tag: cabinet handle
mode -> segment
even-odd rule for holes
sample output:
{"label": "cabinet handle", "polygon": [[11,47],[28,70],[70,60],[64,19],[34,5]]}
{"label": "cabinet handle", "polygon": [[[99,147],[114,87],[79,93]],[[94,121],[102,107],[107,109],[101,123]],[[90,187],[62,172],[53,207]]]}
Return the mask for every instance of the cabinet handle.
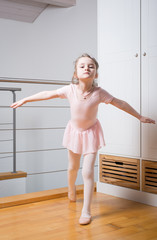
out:
{"label": "cabinet handle", "polygon": [[136,52],[135,57],[138,57],[138,53],[137,54]]}
{"label": "cabinet handle", "polygon": [[146,56],[146,52],[145,53],[144,51],[143,56]]}

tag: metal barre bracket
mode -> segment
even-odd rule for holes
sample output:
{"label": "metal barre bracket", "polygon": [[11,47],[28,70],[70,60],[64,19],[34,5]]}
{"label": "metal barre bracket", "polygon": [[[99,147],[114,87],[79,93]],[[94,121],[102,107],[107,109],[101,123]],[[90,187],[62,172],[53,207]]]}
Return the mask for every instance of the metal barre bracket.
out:
{"label": "metal barre bracket", "polygon": [[[16,109],[13,109],[13,173],[16,173]],[[4,87],[0,87],[0,91],[11,91],[13,94],[13,102],[17,101],[16,100],[16,95],[15,91],[21,91],[21,88],[16,88]]]}

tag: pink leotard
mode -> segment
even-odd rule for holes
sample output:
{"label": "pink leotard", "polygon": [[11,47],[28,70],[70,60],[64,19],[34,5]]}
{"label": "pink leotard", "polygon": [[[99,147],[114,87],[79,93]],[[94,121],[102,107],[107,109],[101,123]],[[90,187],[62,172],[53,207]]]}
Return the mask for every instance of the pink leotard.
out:
{"label": "pink leotard", "polygon": [[107,104],[111,102],[114,97],[105,90],[100,87],[94,87],[92,91],[86,99],[79,100],[76,90],[78,86],[75,84],[70,84],[70,85],[57,89],[57,93],[60,98],[66,98],[69,100],[71,112],[71,119],[68,123],[67,127],[66,127],[63,139],[63,146],[76,153],[83,154],[91,153],[96,152],[101,147],[105,145],[105,143],[101,126],[97,118],[98,105],[103,102]]}

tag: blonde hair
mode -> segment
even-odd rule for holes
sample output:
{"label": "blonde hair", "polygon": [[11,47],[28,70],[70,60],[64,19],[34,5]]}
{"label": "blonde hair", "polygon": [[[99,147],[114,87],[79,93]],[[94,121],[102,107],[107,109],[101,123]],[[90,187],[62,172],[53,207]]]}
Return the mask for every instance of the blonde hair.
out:
{"label": "blonde hair", "polygon": [[[76,73],[76,70],[77,64],[80,58],[84,57],[88,57],[88,58],[92,59],[96,67],[96,72],[98,70],[99,66],[98,62],[97,61],[94,57],[92,57],[86,53],[83,54],[74,61],[74,70],[75,68],[74,73],[72,79],[72,83],[74,84],[78,84],[79,80],[75,77]],[[93,81],[93,86],[98,86],[98,84],[96,80]]]}

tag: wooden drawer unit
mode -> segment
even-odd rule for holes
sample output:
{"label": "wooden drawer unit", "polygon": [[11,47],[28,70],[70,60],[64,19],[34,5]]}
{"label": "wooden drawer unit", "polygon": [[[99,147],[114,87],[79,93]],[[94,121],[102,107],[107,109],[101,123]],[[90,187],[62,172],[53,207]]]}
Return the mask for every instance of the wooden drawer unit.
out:
{"label": "wooden drawer unit", "polygon": [[108,155],[101,154],[99,155],[100,171],[100,182],[102,182],[120,186],[135,189],[140,190],[140,160],[138,159],[134,159],[130,158],[120,157]]}
{"label": "wooden drawer unit", "polygon": [[157,162],[154,161],[144,160],[142,162],[142,191],[146,192],[155,193],[157,194]]}

